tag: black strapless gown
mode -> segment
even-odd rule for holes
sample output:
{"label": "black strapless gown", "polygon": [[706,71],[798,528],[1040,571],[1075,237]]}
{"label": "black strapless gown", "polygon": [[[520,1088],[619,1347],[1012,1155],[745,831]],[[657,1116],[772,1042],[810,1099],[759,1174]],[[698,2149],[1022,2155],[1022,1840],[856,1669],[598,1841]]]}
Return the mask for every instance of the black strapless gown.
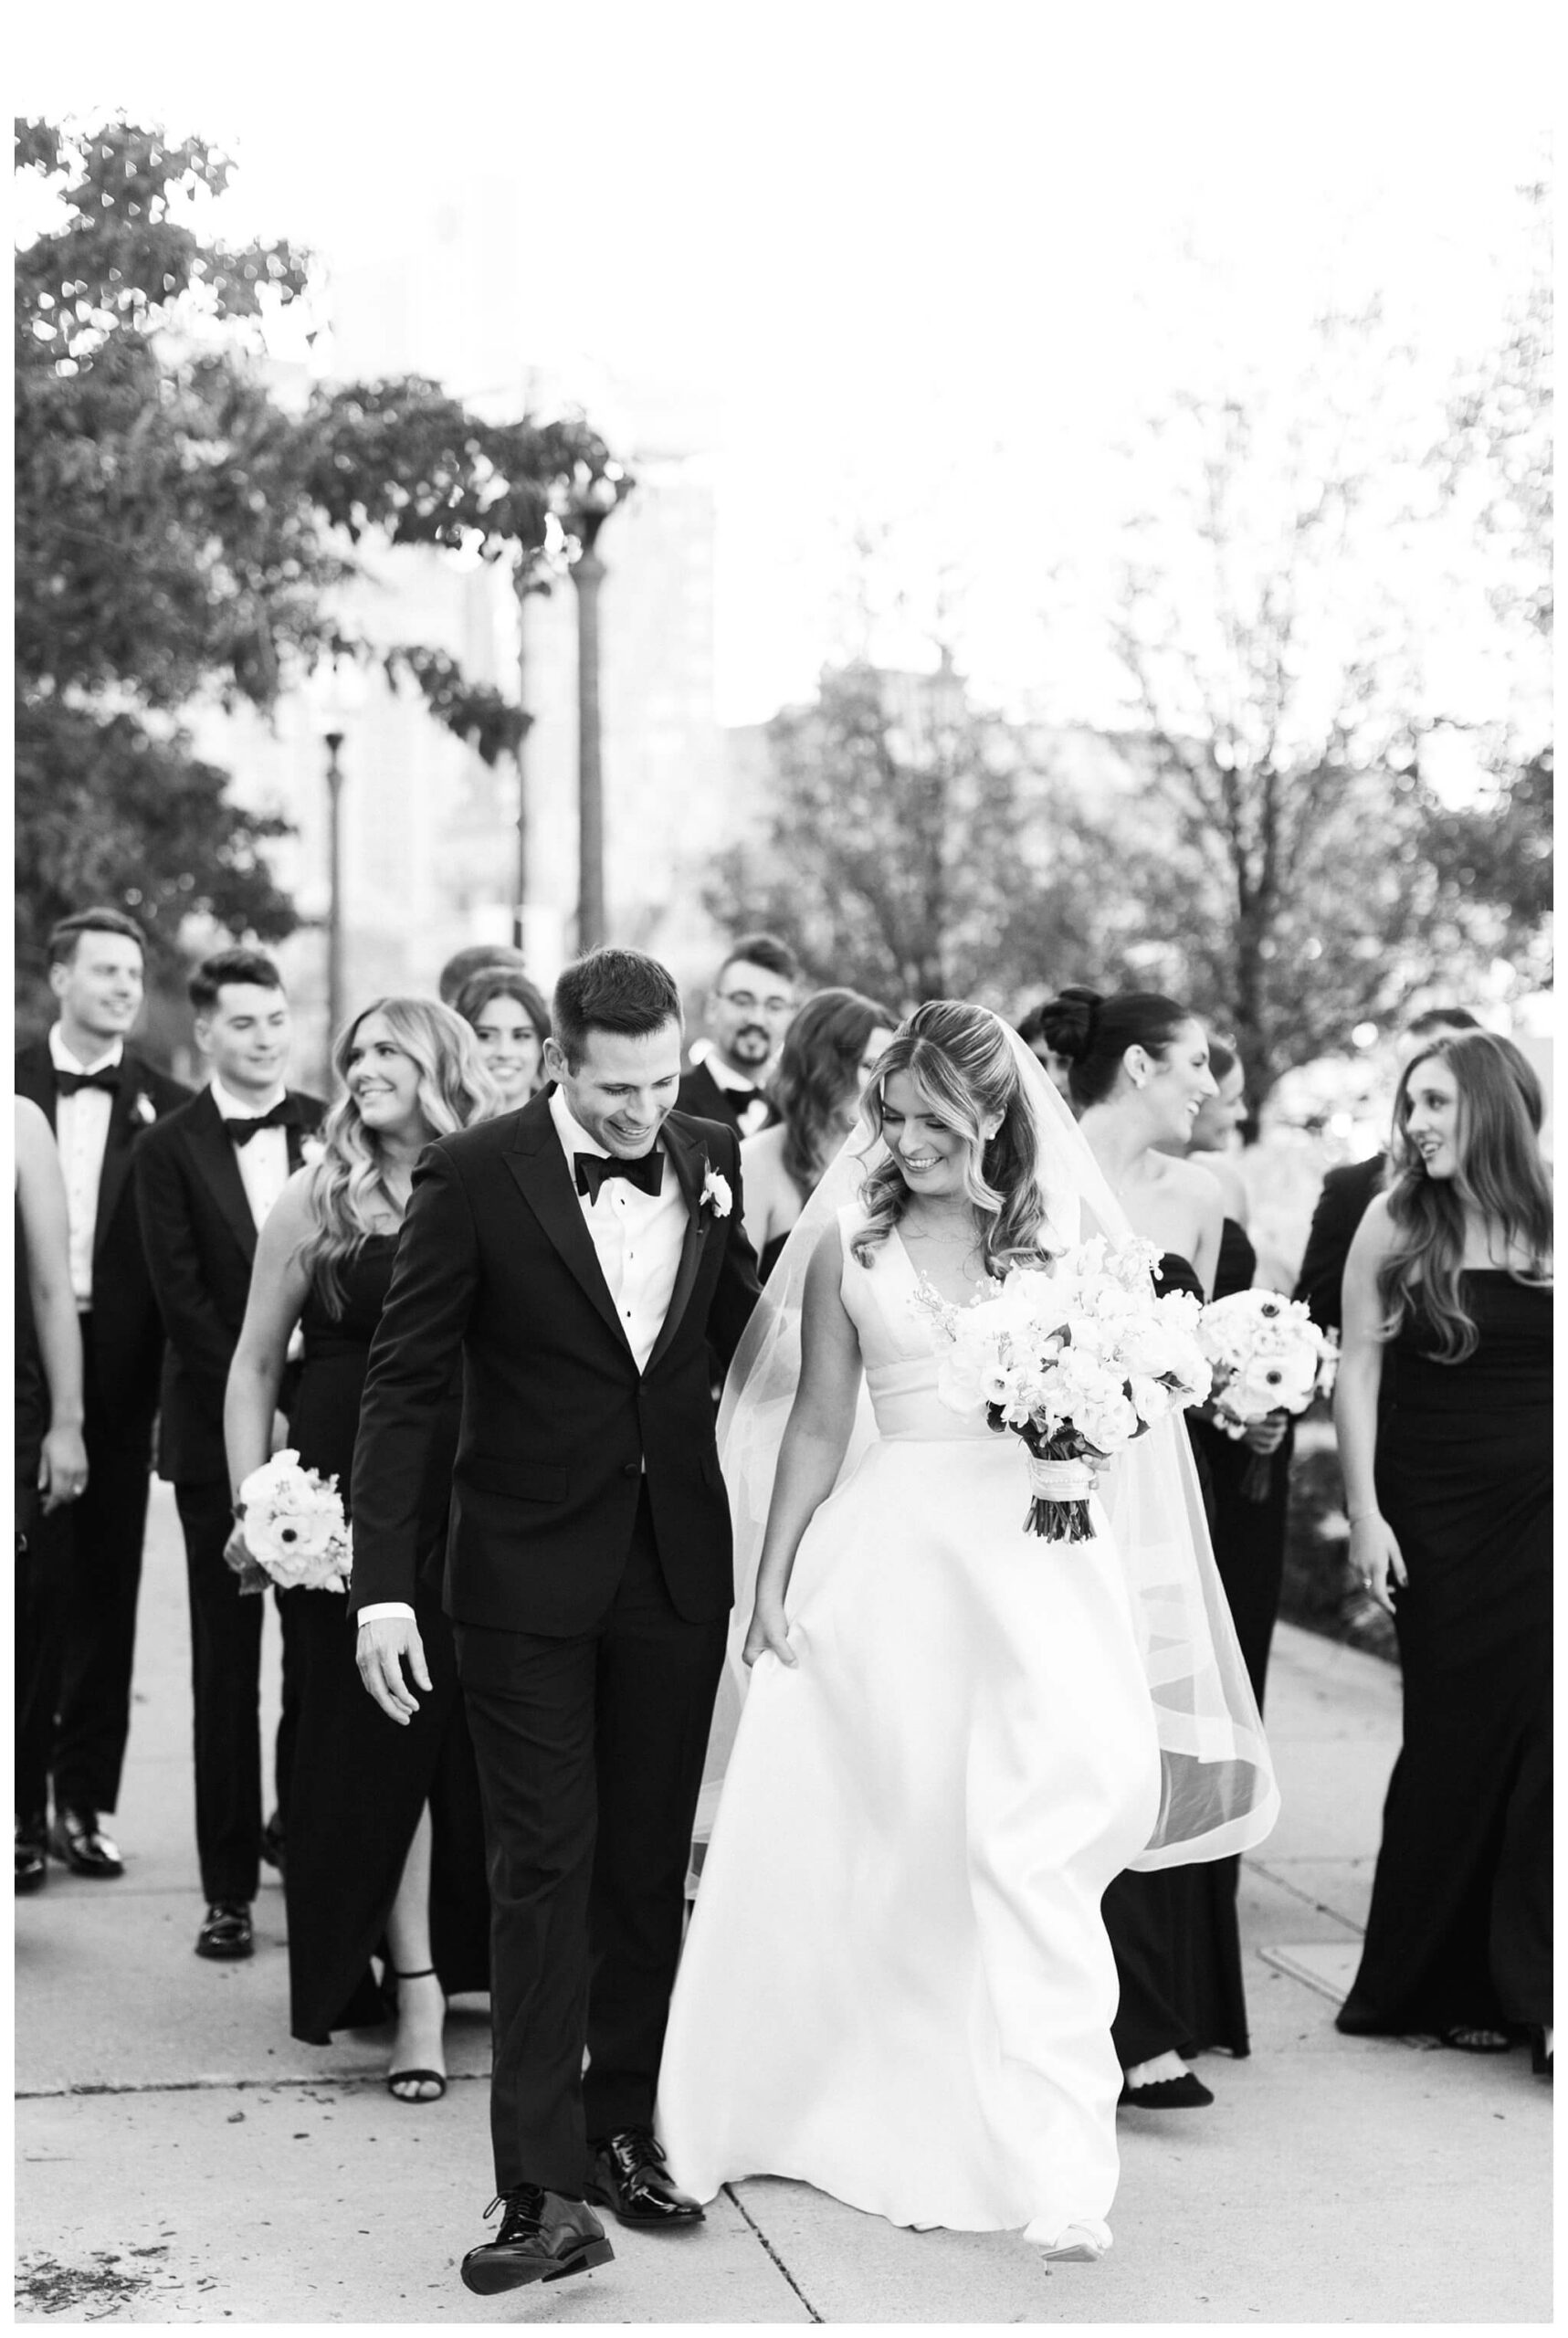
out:
{"label": "black strapless gown", "polygon": [[[386,1718],[364,1690],[354,1662],[355,1634],[340,1595],[301,1589],[284,1592],[297,1636],[300,1712],[289,1791],[286,1871],[292,2035],[310,2043],[326,2043],[334,2029],[382,2022],[390,2007],[370,1962],[385,1954],[384,1932],[421,1808],[429,1802],[433,1823],[431,1917],[433,1960],[446,1993],[488,1990],[489,1910],[478,1779],[439,1585],[450,1485],[449,1466],[431,1472],[420,1541],[427,1555],[414,1601],[433,1688],[405,1728]],[[313,1289],[301,1315],[306,1353],[289,1424],[301,1465],[335,1476],[347,1510],[358,1417],[371,1343],[390,1283],[398,1237],[371,1237],[344,1274],[345,1310],[334,1319]],[[461,1395],[455,1389],[448,1407],[447,1455],[455,1454]]]}
{"label": "black strapless gown", "polygon": [[1479,1347],[1466,1363],[1444,1366],[1424,1352],[1421,1328],[1407,1322],[1387,1349],[1376,1458],[1378,1501],[1398,1542],[1410,1580],[1394,1600],[1403,1672],[1404,1740],[1389,1785],[1365,1945],[1359,1972],[1337,2024],[1350,2033],[1439,2032],[1453,2026],[1548,2027],[1552,2015],[1552,1296],[1495,1269],[1465,1274],[1466,1303],[1479,1328]]}
{"label": "black strapless gown", "polygon": [[[1244,1441],[1231,1438],[1210,1421],[1189,1415],[1194,1445],[1206,1472],[1215,1554],[1255,1697],[1262,1711],[1268,1656],[1281,1595],[1285,1560],[1289,1471],[1294,1441],[1294,1423],[1289,1425],[1284,1440],[1268,1460],[1269,1486],[1264,1500],[1255,1501],[1242,1491],[1242,1480],[1255,1458]],[[1228,1217],[1225,1220],[1214,1295],[1217,1299],[1252,1287],[1258,1255],[1241,1225]]]}
{"label": "black strapless gown", "polygon": [[[1111,2036],[1124,2069],[1172,2050],[1186,2056],[1210,2048],[1224,2048],[1238,2058],[1247,2056],[1249,2046],[1237,1904],[1237,1860],[1196,1862],[1154,1872],[1123,1871],[1102,1898],[1102,1914],[1117,1964],[1121,1996]],[[1163,1256],[1157,1276],[1160,1290],[1184,1290],[1202,1299],[1203,1290],[1190,1263],[1174,1254]],[[1214,1526],[1214,1491],[1201,1452],[1195,1452],[1205,1502]]]}

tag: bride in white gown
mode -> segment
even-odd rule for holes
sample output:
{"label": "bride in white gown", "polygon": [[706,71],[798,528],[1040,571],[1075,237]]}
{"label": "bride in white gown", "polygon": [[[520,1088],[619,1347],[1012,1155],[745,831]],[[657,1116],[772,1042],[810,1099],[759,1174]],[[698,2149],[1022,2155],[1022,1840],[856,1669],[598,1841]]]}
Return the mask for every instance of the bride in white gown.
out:
{"label": "bride in white gown", "polygon": [[[676,2182],[706,2201],[725,2181],[761,2173],[797,2178],[900,2225],[1023,2230],[1051,2256],[1100,2256],[1117,2179],[1114,1964],[1099,1911],[1102,1890],[1130,1863],[1226,1853],[1268,1831],[1274,1789],[1244,1673],[1192,1548],[1193,1497],[1167,1457],[1124,1512],[1147,1529],[1142,1570],[1126,1568],[1098,1501],[1093,1541],[1051,1544],[1022,1531],[1028,1494],[1020,1444],[942,1406],[926,1290],[963,1304],[994,1275],[1056,1251],[1087,1199],[1109,1232],[1120,1213],[1077,1153],[1082,1139],[1021,1045],[986,1011],[940,1001],[919,1009],[881,1059],[868,1104],[880,1137],[858,1200],[847,1172],[818,1199],[795,1246],[794,1288],[806,1250],[799,1381],[781,1446],[743,1656],[753,1666],[669,2015],[658,2122]],[[729,1404],[726,1467],[753,1472],[792,1334],[787,1252],[750,1351],[753,1418]],[[844,1471],[864,1370],[876,1432]]]}

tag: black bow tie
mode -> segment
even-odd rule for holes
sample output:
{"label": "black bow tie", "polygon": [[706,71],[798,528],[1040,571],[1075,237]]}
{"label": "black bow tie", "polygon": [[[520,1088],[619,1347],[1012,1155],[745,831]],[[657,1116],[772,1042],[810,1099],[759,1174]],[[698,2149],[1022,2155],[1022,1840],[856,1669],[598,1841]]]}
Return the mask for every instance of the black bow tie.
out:
{"label": "black bow tie", "polygon": [[657,1150],[632,1160],[601,1156],[578,1152],[574,1156],[577,1193],[595,1202],[605,1181],[622,1176],[651,1196],[657,1196],[661,1189],[663,1157]]}
{"label": "black bow tie", "polygon": [[286,1098],[265,1113],[252,1118],[224,1118],[223,1126],[231,1142],[237,1146],[245,1146],[259,1130],[279,1127],[296,1128],[300,1125],[299,1108],[293,1100]]}
{"label": "black bow tie", "polygon": [[96,1089],[114,1095],[118,1093],[121,1083],[121,1069],[118,1066],[105,1067],[90,1073],[77,1073],[56,1067],[53,1075],[57,1094],[68,1097],[75,1095],[84,1089]]}

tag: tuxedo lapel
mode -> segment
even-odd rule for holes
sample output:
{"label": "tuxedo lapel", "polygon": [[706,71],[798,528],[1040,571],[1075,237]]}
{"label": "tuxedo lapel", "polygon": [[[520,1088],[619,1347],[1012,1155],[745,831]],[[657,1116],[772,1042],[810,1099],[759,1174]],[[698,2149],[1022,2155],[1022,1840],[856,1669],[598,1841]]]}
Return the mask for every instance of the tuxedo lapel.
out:
{"label": "tuxedo lapel", "polygon": [[507,1157],[508,1167],[530,1207],[584,1293],[630,1358],[632,1351],[602,1270],[545,1098],[540,1097],[520,1112],[517,1139]]}
{"label": "tuxedo lapel", "polygon": [[674,1125],[672,1117],[664,1122],[663,1143],[687,1201],[688,1217],[683,1246],[668,1307],[645,1370],[645,1376],[654,1369],[672,1342],[691,1295],[711,1218],[701,1209],[701,1194],[709,1164],[705,1146]]}
{"label": "tuxedo lapel", "polygon": [[195,1100],[187,1111],[184,1134],[192,1157],[236,1237],[247,1262],[254,1261],[258,1233],[234,1146],[226,1131],[210,1088]]}
{"label": "tuxedo lapel", "polygon": [[122,1050],[120,1085],[113,1097],[99,1184],[94,1234],[94,1261],[100,1257],[130,1168],[134,1142],[142,1125],[133,1108],[146,1090],[145,1072],[141,1063],[128,1048]]}

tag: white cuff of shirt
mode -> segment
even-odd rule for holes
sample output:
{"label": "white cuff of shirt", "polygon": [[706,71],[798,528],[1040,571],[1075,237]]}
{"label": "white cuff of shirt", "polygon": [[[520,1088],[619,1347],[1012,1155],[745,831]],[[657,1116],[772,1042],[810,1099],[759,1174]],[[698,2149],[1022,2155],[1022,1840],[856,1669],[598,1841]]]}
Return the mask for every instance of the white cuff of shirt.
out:
{"label": "white cuff of shirt", "polygon": [[356,1621],[359,1626],[384,1619],[397,1618],[415,1620],[416,1612],[412,1606],[402,1602],[371,1603],[359,1611]]}

